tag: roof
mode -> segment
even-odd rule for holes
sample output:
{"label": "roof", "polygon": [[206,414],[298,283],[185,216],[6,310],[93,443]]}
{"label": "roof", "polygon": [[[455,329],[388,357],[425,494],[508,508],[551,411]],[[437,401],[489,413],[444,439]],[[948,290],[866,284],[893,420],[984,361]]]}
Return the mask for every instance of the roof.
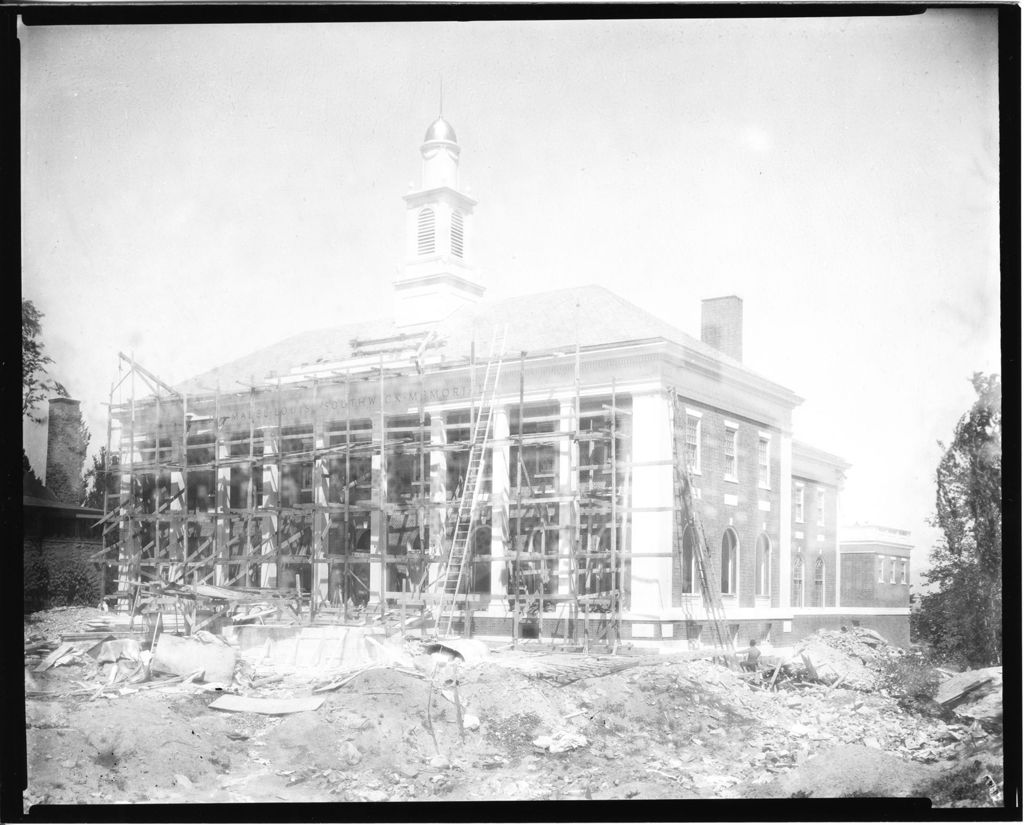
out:
{"label": "roof", "polygon": [[[507,324],[506,353],[573,350],[578,342],[581,348],[660,339],[681,345],[751,374],[741,363],[601,286],[589,285],[487,301],[456,312],[436,325],[439,345],[430,349],[431,355],[441,355],[447,364],[469,358],[474,341],[478,357],[486,355],[493,329]],[[354,357],[353,339],[380,339],[402,334],[391,318],[359,322],[297,334],[185,381],[176,388],[191,394],[212,391],[218,384],[225,389],[237,389],[235,382],[248,384],[254,379],[257,384],[270,375],[287,375],[293,368],[341,361]]]}
{"label": "roof", "polygon": [[909,551],[914,545],[908,530],[875,524],[860,523],[841,527],[839,534],[839,545],[844,546],[865,545],[883,545],[887,547],[904,549]]}
{"label": "roof", "polygon": [[807,478],[828,483],[841,483],[845,473],[852,465],[841,457],[825,451],[804,442],[794,440],[792,444],[793,468],[792,473],[794,477]]}
{"label": "roof", "polygon": [[457,139],[453,126],[440,116],[429,126],[423,142],[428,143],[438,141],[444,141],[453,143],[457,143]]}
{"label": "roof", "polygon": [[54,500],[25,495],[23,497],[23,508],[36,507],[72,511],[78,513],[103,516],[103,511],[95,508],[89,508]]}

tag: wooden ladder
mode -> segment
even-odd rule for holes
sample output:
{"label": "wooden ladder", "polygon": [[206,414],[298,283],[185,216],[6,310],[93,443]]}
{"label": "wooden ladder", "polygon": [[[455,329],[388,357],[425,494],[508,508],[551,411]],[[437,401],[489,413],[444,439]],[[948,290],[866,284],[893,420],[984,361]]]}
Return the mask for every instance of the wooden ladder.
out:
{"label": "wooden ladder", "polygon": [[502,329],[500,342],[497,329],[492,336],[490,353],[483,381],[477,416],[471,430],[470,451],[465,478],[449,551],[435,626],[436,632],[440,635],[442,622],[445,622],[444,635],[450,635],[460,591],[468,581],[467,568],[472,555],[470,544],[477,521],[482,485],[482,468],[491,433],[494,401],[498,388],[508,326]]}
{"label": "wooden ladder", "polygon": [[681,567],[684,561],[683,547],[686,528],[691,527],[697,535],[694,550],[698,578],[704,607],[711,629],[712,640],[728,667],[735,669],[736,661],[734,646],[727,630],[725,613],[719,590],[715,587],[710,552],[700,514],[694,505],[692,481],[686,449],[685,432],[685,416],[678,408],[678,396],[672,391],[673,403],[671,408],[673,421],[674,449],[673,465],[674,479],[674,512],[676,519],[676,527],[674,539],[674,551]]}

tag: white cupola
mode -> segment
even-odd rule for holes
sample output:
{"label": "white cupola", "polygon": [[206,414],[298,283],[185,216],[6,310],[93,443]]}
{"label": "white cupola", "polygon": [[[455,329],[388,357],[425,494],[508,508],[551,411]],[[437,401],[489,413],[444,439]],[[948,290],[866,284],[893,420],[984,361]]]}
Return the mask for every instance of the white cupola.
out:
{"label": "white cupola", "polygon": [[454,128],[440,115],[429,127],[420,150],[422,158],[421,188],[404,196],[407,208],[406,257],[402,274],[394,281],[396,304],[396,323],[401,327],[424,325],[436,322],[462,306],[477,302],[484,292],[472,265],[472,213],[476,202],[458,189],[458,164],[460,152]]}

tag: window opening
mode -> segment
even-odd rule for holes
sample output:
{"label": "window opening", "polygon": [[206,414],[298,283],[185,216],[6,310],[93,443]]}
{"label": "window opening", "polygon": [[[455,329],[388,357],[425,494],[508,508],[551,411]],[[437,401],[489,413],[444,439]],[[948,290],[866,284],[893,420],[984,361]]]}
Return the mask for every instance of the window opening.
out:
{"label": "window opening", "polygon": [[435,250],[435,228],[436,218],[434,210],[428,207],[423,209],[419,212],[417,226],[417,252],[421,255],[433,253]]}

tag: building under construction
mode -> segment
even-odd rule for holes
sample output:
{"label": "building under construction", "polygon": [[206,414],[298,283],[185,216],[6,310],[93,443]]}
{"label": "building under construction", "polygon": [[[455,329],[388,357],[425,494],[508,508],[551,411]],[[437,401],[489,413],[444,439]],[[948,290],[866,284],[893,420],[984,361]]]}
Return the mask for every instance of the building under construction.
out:
{"label": "building under construction", "polygon": [[791,421],[797,395],[743,367],[741,300],[732,296],[705,301],[699,340],[599,287],[587,287],[488,301],[472,264],[474,202],[458,188],[459,145],[452,127],[439,117],[423,140],[423,187],[407,195],[406,266],[395,282],[395,317],[294,336],[173,388],[126,356],[110,400],[109,453],[119,462],[120,490],[107,496],[104,558],[117,572],[117,596],[122,607],[147,583],[203,584],[297,595],[310,616],[399,609],[431,617],[439,633],[557,637],[579,643],[708,638],[720,624],[730,637],[784,639],[872,614],[874,626],[906,622],[906,609],[840,606],[836,524],[844,461],[793,441]]}

